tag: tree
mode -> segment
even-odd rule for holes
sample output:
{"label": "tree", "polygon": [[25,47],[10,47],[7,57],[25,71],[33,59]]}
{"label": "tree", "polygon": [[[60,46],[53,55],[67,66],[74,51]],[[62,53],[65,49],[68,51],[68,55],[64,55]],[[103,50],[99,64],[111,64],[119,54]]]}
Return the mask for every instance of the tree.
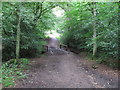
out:
{"label": "tree", "polygon": [[[97,57],[105,59],[108,58],[112,58],[116,59],[117,57],[118,38],[118,28],[115,26],[118,26],[118,13],[117,15],[118,9],[118,4],[116,3],[111,3],[105,2],[107,3],[99,2],[100,3],[95,2],[91,3],[92,2],[85,2],[81,3],[77,2],[75,3],[71,3],[72,5],[70,6],[71,10],[65,12],[66,17],[68,17],[71,19],[69,20],[64,22],[64,26],[62,27],[64,30],[62,40],[64,44],[69,44],[69,48],[74,48],[74,50],[78,50],[79,52],[86,51],[93,56],[97,56]],[[71,27],[70,31],[67,31],[68,26],[69,27]]]}
{"label": "tree", "polygon": [[[44,39],[46,36],[45,37],[45,32],[51,30],[49,29],[53,28],[54,22],[54,15],[50,12],[52,11],[51,9],[55,7],[55,5],[54,3],[46,2],[31,2],[33,3],[26,2],[22,3],[18,2],[3,2],[2,5],[2,14],[3,12],[2,19],[3,24],[2,26],[3,30],[2,32],[3,50],[3,61],[5,61],[9,60],[13,58],[19,58],[32,57],[36,57],[41,55],[43,50],[44,50],[43,46],[45,43]],[[19,52],[19,56],[18,54]],[[20,5],[22,6],[19,6]],[[21,36],[23,37],[20,37]]]}
{"label": "tree", "polygon": [[[120,22],[120,0],[118,3],[118,31],[119,29],[118,34],[118,42],[120,41],[120,28],[119,30]],[[118,47],[118,52],[120,52],[120,43],[118,43]],[[120,60],[120,57],[118,55],[118,60]],[[119,66],[120,68],[120,65]]]}
{"label": "tree", "polygon": [[20,9],[21,5],[20,4],[22,3],[19,3],[17,10],[18,23],[17,26],[17,33],[16,37],[17,35],[16,40],[16,59],[18,60],[19,59],[20,47],[20,31],[21,27],[20,29],[21,20]]}
{"label": "tree", "polygon": [[97,51],[97,47],[96,34],[96,11],[97,13],[96,8],[96,2],[91,3],[93,4],[93,56],[95,56]]}
{"label": "tree", "polygon": [[[2,30],[2,2],[0,2],[0,37],[2,33],[1,34]],[[0,39],[1,41],[1,36]]]}

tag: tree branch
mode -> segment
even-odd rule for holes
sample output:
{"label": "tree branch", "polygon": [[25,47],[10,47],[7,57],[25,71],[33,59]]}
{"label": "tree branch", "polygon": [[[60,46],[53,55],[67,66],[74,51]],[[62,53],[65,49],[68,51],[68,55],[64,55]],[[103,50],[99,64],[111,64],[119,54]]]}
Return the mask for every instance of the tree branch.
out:
{"label": "tree branch", "polygon": [[56,6],[57,5],[52,5],[44,9],[42,13],[44,14],[45,13]]}
{"label": "tree branch", "polygon": [[42,15],[43,14],[47,12],[51,9],[55,7],[57,5],[52,5],[44,9],[43,8],[43,2],[41,3],[41,7],[39,7],[39,13],[35,15],[39,15],[35,17],[34,22],[37,22],[39,18],[40,19]]}

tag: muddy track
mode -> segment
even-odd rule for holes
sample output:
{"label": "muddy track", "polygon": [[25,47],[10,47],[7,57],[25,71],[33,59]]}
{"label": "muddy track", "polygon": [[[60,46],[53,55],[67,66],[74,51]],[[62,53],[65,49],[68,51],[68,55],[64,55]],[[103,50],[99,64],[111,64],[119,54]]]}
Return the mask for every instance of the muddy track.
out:
{"label": "muddy track", "polygon": [[15,84],[14,88],[116,88],[117,86],[117,80],[110,81],[110,78],[102,75],[93,70],[88,68],[81,63],[80,64],[80,60],[83,58],[77,57],[72,53],[68,53],[70,54],[56,55],[47,55],[43,56],[40,58],[32,59],[31,62],[30,66],[31,68],[29,73],[25,73],[28,75],[28,78],[22,79],[16,81],[16,86]]}
{"label": "muddy track", "polygon": [[30,60],[32,62],[29,64],[30,68],[29,72],[25,72],[25,73],[27,76],[27,78],[23,78],[23,79],[16,80],[16,83],[14,87],[12,88],[117,88],[118,82],[117,83],[117,78],[111,80],[111,77],[106,76],[99,73],[91,68],[87,67],[89,65],[82,64],[84,63],[80,61],[85,61],[85,58],[81,56],[77,56],[76,54],[69,52],[67,52],[61,49],[57,46],[59,44],[56,44],[56,40],[52,39],[48,44],[49,48],[48,47],[48,52],[43,56],[39,58],[35,58]]}

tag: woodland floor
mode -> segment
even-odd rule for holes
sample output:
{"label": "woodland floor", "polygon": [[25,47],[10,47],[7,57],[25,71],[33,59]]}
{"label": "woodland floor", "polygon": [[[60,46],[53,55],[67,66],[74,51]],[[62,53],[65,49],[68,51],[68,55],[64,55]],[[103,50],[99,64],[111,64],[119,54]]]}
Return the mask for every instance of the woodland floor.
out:
{"label": "woodland floor", "polygon": [[103,65],[98,65],[98,68],[93,70],[92,65],[96,63],[93,61],[88,60],[85,58],[85,54],[77,55],[71,52],[69,54],[57,55],[49,55],[47,54],[39,58],[37,58],[31,59],[30,67],[29,72],[25,72],[25,73],[28,77],[26,78],[17,80],[15,86],[12,88],[117,88],[118,86],[118,75],[117,71],[111,69]]}

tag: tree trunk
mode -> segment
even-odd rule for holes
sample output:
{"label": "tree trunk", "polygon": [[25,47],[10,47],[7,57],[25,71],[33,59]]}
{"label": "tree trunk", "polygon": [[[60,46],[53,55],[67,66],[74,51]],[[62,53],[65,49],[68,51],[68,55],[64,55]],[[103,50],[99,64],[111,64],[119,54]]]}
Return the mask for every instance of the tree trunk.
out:
{"label": "tree trunk", "polygon": [[93,2],[93,56],[95,56],[97,51],[97,47],[96,34],[96,2]]}
{"label": "tree trunk", "polygon": [[[0,32],[0,67],[2,64],[2,12],[0,12],[0,29],[1,27]],[[2,2],[0,2],[0,11],[2,11]],[[0,74],[1,74],[1,73],[0,72]],[[1,79],[1,78],[0,77],[0,79]],[[0,87],[0,89],[1,89],[1,88]]]}
{"label": "tree trunk", "polygon": [[[120,28],[119,30],[120,24],[120,0],[118,3],[118,63],[120,63],[120,58],[119,54],[120,50],[120,42],[119,44],[120,38]],[[118,65],[119,70],[120,69],[120,65]],[[120,87],[120,82],[119,85]]]}
{"label": "tree trunk", "polygon": [[[71,7],[70,9],[70,4],[67,4],[67,10],[65,11],[70,11]],[[68,15],[67,20],[68,21],[72,20],[71,19]],[[71,30],[71,26],[69,26],[68,29],[68,31]]]}
{"label": "tree trunk", "polygon": [[[20,46],[20,27],[21,17],[19,13],[20,13],[20,10],[18,10],[18,19],[17,30],[16,43],[16,60],[20,59],[19,58]],[[20,6],[18,6],[18,9],[20,9]]]}
{"label": "tree trunk", "polygon": [[38,21],[42,15],[43,8],[42,4],[43,6],[43,2],[39,3],[41,2],[37,2],[36,4],[35,2],[35,7],[34,18],[33,23],[34,21],[33,28],[34,30],[36,26]]}

